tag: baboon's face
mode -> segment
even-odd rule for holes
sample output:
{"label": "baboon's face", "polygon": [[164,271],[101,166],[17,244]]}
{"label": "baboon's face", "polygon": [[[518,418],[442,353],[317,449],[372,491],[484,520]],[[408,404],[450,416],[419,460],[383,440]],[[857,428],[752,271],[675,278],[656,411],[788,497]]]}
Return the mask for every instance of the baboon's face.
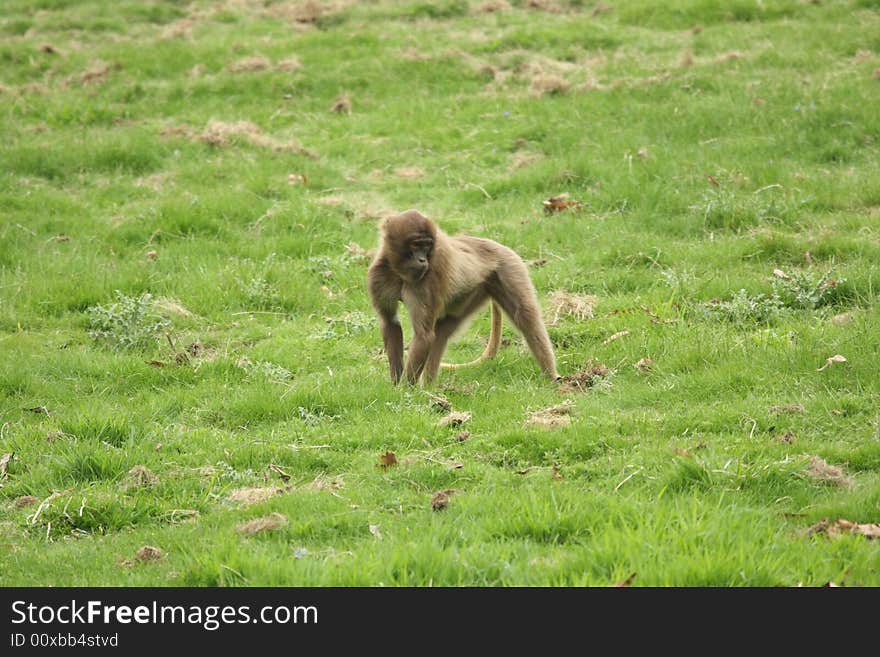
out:
{"label": "baboon's face", "polygon": [[429,272],[435,244],[435,229],[431,221],[415,212],[409,212],[392,218],[386,222],[385,227],[386,238],[391,248],[390,259],[392,268],[401,278],[410,283],[420,282]]}
{"label": "baboon's face", "polygon": [[421,281],[427,274],[430,269],[434,245],[434,239],[428,235],[416,233],[399,242],[392,255],[391,260],[392,269],[407,282],[414,283]]}

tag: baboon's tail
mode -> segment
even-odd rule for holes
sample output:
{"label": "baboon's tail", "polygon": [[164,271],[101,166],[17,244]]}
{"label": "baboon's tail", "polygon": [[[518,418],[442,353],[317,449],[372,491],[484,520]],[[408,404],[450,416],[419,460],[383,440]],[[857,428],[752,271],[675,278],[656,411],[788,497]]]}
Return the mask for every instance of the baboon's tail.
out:
{"label": "baboon's tail", "polygon": [[485,361],[495,356],[499,348],[501,339],[502,313],[500,307],[493,301],[491,304],[491,329],[487,344],[483,353],[476,359],[466,363],[441,363],[442,369],[457,369],[476,365]]}

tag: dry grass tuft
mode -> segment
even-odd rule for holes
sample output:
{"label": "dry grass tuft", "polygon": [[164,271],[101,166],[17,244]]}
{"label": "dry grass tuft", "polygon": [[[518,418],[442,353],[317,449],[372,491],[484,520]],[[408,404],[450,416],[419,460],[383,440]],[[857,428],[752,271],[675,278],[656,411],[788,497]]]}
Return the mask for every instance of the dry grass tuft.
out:
{"label": "dry grass tuft", "polygon": [[425,174],[423,170],[417,167],[403,167],[395,170],[395,175],[400,178],[413,180],[422,178]]}
{"label": "dry grass tuft", "polygon": [[570,293],[562,291],[556,291],[550,294],[548,314],[551,319],[547,322],[551,326],[556,326],[561,318],[570,316],[580,321],[594,318],[594,308],[599,299],[593,295],[585,295]]}
{"label": "dry grass tuft", "polygon": [[562,95],[568,92],[570,88],[570,83],[564,78],[558,75],[552,74],[541,74],[533,77],[530,87],[530,92],[533,96],[554,95]]}
{"label": "dry grass tuft", "polygon": [[573,408],[573,403],[570,399],[559,404],[530,413],[525,423],[525,427],[558,428],[571,425],[571,415]]}
{"label": "dry grass tuft", "polygon": [[231,491],[227,497],[228,501],[241,504],[241,506],[248,506],[264,502],[271,498],[284,492],[284,488],[274,487],[250,487],[238,489]]}
{"label": "dry grass tuft", "polygon": [[272,67],[272,62],[265,57],[257,55],[241,59],[228,65],[227,68],[230,72],[238,73],[263,71]]}
{"label": "dry grass tuft", "polygon": [[287,526],[288,522],[288,518],[283,514],[275,512],[267,516],[256,518],[246,522],[241,523],[236,526],[236,531],[242,535],[249,536],[259,533],[277,530]]}
{"label": "dry grass tuft", "polygon": [[817,456],[811,456],[806,472],[808,476],[815,480],[841,487],[851,487],[852,481],[846,474],[842,468],[834,466]]}
{"label": "dry grass tuft", "polygon": [[458,427],[469,421],[472,416],[470,412],[452,411],[438,421],[437,425],[440,427]]}
{"label": "dry grass tuft", "polygon": [[352,103],[348,94],[343,94],[336,98],[330,109],[331,112],[338,113],[350,114],[352,110]]}
{"label": "dry grass tuft", "polygon": [[127,474],[126,481],[129,486],[133,488],[148,488],[156,485],[159,481],[159,477],[143,465],[136,465],[129,470]]}

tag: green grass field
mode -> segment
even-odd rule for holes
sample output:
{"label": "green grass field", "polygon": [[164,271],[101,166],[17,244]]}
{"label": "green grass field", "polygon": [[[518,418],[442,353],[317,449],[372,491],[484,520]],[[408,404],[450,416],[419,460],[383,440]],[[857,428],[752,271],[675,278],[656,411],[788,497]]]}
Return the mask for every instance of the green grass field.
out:
{"label": "green grass field", "polygon": [[[609,585],[636,574],[633,585],[880,585],[880,542],[868,537],[880,519],[880,7],[874,0],[391,2],[232,0],[3,0],[0,32],[0,457],[0,585]],[[545,381],[508,321],[503,348],[490,364],[442,375],[433,390],[392,386],[364,283],[381,216],[413,206],[450,232],[491,237],[516,249],[530,264],[563,375],[583,374],[584,391],[567,391]],[[461,362],[480,354],[490,327],[484,311],[451,348],[447,358]],[[445,427],[431,391],[472,416],[462,427]],[[545,427],[528,422],[533,412],[563,403],[567,412]],[[542,201],[564,192],[581,205],[547,215]],[[452,488],[446,509],[432,510],[432,495]],[[384,468],[379,457],[391,450],[398,463]]]}

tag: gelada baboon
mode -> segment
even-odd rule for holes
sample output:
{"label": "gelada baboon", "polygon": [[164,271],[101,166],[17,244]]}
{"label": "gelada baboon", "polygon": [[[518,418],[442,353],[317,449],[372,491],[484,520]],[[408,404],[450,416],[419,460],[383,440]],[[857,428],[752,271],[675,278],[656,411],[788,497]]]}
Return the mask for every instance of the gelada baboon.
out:
{"label": "gelada baboon", "polygon": [[[449,340],[453,333],[491,298],[492,302],[492,328],[487,346],[483,354],[469,365],[488,359],[496,353],[500,339],[502,309],[524,336],[532,353],[545,374],[552,379],[558,378],[553,349],[541,316],[541,310],[525,264],[514,251],[492,240],[466,236],[448,236],[432,221],[414,209],[387,218],[382,224],[380,247],[368,271],[368,287],[373,306],[378,314],[385,348],[388,356],[392,381],[397,383],[405,371],[407,381],[414,385],[422,376],[425,383],[431,383],[436,376]],[[403,334],[398,315],[398,304],[401,300],[406,305],[413,325],[413,336],[405,369],[403,361]]]}

